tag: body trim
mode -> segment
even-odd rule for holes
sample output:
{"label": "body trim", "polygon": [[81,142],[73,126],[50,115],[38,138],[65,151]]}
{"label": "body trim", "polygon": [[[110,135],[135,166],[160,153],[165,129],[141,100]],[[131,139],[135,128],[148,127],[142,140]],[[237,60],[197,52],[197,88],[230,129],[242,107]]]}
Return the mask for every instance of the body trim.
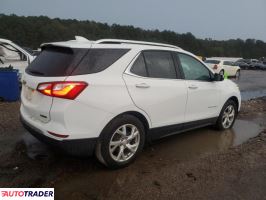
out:
{"label": "body trim", "polygon": [[215,124],[218,118],[219,117],[215,117],[211,118],[200,120],[189,122],[178,124],[161,127],[159,127],[153,128],[148,130],[147,135],[147,140],[150,141],[166,137],[172,135],[177,134],[191,130],[192,130]]}

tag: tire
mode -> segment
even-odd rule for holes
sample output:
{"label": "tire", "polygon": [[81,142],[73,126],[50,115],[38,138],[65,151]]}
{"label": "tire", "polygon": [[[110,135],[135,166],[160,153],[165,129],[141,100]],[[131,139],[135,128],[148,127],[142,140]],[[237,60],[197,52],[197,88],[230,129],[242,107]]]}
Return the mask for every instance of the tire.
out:
{"label": "tire", "polygon": [[239,69],[238,69],[235,75],[236,78],[239,78],[241,74]]}
{"label": "tire", "polygon": [[[232,128],[236,119],[238,113],[238,109],[236,104],[235,101],[231,100],[228,100],[224,105],[217,120],[216,124],[216,128],[219,130],[224,130]],[[230,114],[231,114],[234,113],[233,116],[233,118],[230,118]],[[228,111],[230,110],[231,107],[233,110],[232,112]],[[227,120],[227,123],[224,121]],[[227,112],[227,116],[226,114]],[[226,116],[226,120],[225,118]]]}
{"label": "tire", "polygon": [[97,145],[96,150],[96,156],[98,160],[109,168],[114,169],[122,168],[127,166],[134,161],[137,156],[142,150],[144,145],[145,139],[145,131],[144,127],[142,123],[139,119],[131,115],[125,114],[117,117],[110,122],[108,124],[104,129],[101,134],[100,139]]}
{"label": "tire", "polygon": [[221,70],[219,73],[219,74],[224,76],[224,70]]}

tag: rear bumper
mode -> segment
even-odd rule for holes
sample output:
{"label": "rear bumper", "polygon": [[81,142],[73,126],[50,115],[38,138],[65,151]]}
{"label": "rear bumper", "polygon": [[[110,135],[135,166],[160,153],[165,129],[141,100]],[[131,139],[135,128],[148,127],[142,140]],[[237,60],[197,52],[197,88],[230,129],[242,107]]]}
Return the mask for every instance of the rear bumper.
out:
{"label": "rear bumper", "polygon": [[65,140],[58,140],[45,136],[42,132],[42,131],[28,123],[26,120],[24,120],[22,116],[20,116],[21,122],[26,130],[39,140],[50,146],[51,146],[55,149],[60,150],[67,153],[67,154],[75,156],[90,156],[94,153],[98,138],[79,139]]}

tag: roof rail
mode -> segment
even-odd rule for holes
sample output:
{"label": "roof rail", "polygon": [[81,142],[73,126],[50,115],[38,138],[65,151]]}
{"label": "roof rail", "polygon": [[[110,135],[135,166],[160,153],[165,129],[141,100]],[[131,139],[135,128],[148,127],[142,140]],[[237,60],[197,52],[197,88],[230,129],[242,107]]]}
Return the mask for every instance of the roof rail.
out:
{"label": "roof rail", "polygon": [[146,42],[142,41],[128,40],[112,39],[103,39],[95,41],[96,44],[131,44],[148,45],[155,46],[166,47],[180,49],[182,48],[172,45],[160,43]]}

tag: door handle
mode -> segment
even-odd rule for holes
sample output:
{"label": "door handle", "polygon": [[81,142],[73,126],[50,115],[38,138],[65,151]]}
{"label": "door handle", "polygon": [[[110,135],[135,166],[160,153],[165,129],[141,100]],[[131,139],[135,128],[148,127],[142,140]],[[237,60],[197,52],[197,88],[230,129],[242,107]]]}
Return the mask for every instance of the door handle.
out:
{"label": "door handle", "polygon": [[190,88],[188,89],[198,89],[198,86],[192,85],[188,87]]}
{"label": "door handle", "polygon": [[138,88],[149,88],[150,86],[145,83],[142,83],[134,85]]}

